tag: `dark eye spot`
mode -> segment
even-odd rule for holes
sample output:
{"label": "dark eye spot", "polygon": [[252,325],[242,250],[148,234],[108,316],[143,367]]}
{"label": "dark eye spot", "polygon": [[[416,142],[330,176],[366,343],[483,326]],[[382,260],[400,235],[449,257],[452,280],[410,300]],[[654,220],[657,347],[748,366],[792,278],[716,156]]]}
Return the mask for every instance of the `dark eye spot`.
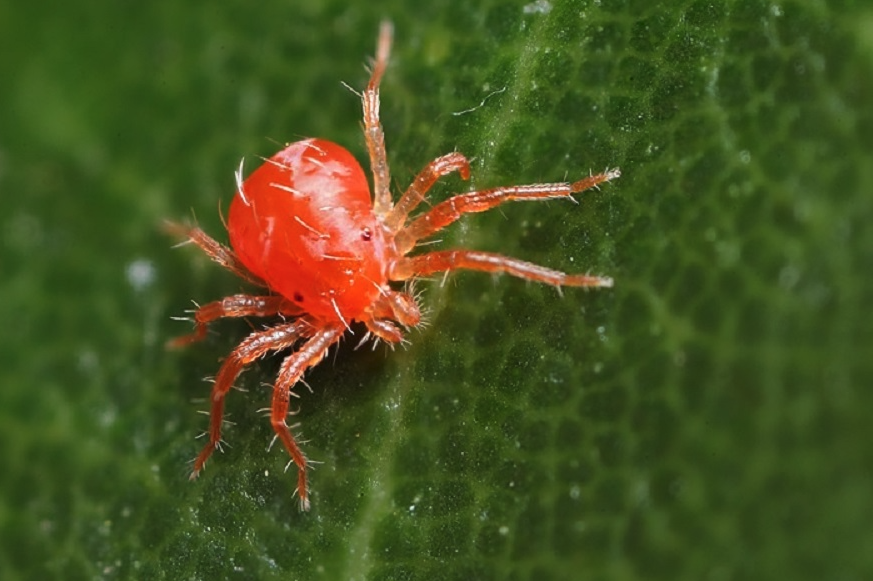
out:
{"label": "dark eye spot", "polygon": [[293,297],[292,297],[294,301],[298,303],[303,302],[304,298],[302,294],[299,292],[294,292]]}
{"label": "dark eye spot", "polygon": [[361,231],[361,236],[362,240],[366,241],[370,241],[372,237],[372,233],[370,229],[366,227]]}

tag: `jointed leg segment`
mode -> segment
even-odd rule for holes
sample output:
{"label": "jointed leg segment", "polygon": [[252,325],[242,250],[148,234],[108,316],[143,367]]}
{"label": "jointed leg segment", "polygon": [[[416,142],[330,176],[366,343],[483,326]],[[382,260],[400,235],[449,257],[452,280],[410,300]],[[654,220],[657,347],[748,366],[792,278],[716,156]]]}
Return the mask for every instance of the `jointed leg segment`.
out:
{"label": "jointed leg segment", "polygon": [[317,364],[322,360],[330,346],[337,341],[345,330],[343,326],[333,326],[315,332],[300,349],[287,357],[282,364],[277,381],[274,386],[271,410],[271,421],[273,429],[298,468],[298,492],[300,499],[301,510],[309,510],[309,503],[307,480],[307,459],[299,447],[286,422],[288,411],[290,389],[294,386],[308,368]]}
{"label": "jointed leg segment", "polygon": [[457,152],[453,152],[440,157],[432,161],[419,173],[398,202],[385,218],[383,222],[386,228],[391,232],[395,232],[403,226],[409,214],[424,200],[424,196],[438,179],[455,171],[459,172],[462,179],[468,180],[470,176],[470,168],[469,163],[465,156]]}
{"label": "jointed leg segment", "polygon": [[379,85],[388,63],[393,35],[393,25],[387,21],[383,21],[381,25],[376,58],[374,62],[371,77],[362,99],[365,137],[370,159],[374,183],[374,210],[377,215],[383,215],[391,209],[392,205],[390,190],[390,172],[388,164],[383,131],[379,118],[380,101],[379,96]]}
{"label": "jointed leg segment", "polygon": [[300,308],[283,297],[279,296],[257,296],[242,294],[237,294],[207,304],[197,309],[194,314],[195,328],[194,332],[174,339],[167,343],[169,347],[180,347],[202,340],[206,335],[208,323],[222,318],[233,317],[245,317],[249,316],[264,317],[280,314],[294,316],[301,314]]}
{"label": "jointed leg segment", "polygon": [[251,334],[238,346],[232,351],[222,365],[215,379],[211,395],[210,426],[208,434],[209,440],[195,460],[190,479],[196,478],[207,460],[220,442],[225,397],[232,387],[235,380],[246,366],[269,352],[282,350],[293,346],[299,338],[311,332],[311,324],[303,318],[292,323],[284,324]]}
{"label": "jointed leg segment", "polygon": [[413,277],[460,269],[465,269],[496,273],[506,273],[516,277],[557,286],[598,287],[611,287],[613,283],[612,278],[570,274],[548,268],[532,263],[493,253],[464,250],[449,250],[429,253],[401,259],[395,263],[390,275],[392,280],[406,280]]}
{"label": "jointed leg segment", "polygon": [[249,271],[237,258],[232,250],[216,241],[198,227],[190,226],[167,221],[163,224],[167,232],[176,237],[186,239],[181,244],[191,242],[198,246],[212,260],[247,281],[257,286],[266,287],[266,283]]}
{"label": "jointed leg segment", "polygon": [[386,319],[366,319],[364,323],[370,333],[389,344],[401,343],[403,340],[403,334],[396,324],[390,320]]}
{"label": "jointed leg segment", "polygon": [[395,239],[396,247],[401,254],[410,251],[418,241],[431,235],[459,219],[464,214],[482,212],[486,211],[508,201],[531,200],[540,200],[556,198],[572,198],[572,194],[580,192],[620,176],[618,168],[571,183],[556,183],[501,187],[458,195],[450,198],[436,205],[432,209],[416,218],[407,226],[399,231]]}

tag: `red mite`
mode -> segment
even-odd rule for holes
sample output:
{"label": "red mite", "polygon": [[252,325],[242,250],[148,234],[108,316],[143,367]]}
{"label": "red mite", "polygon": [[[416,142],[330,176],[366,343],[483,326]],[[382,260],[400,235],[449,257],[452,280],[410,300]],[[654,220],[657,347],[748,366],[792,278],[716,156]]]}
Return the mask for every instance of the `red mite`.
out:
{"label": "red mite", "polygon": [[364,132],[372,170],[375,195],[371,197],[367,177],[356,159],[343,147],[322,139],[308,139],[290,144],[263,164],[243,182],[241,165],[227,225],[232,248],[222,245],[196,227],[170,223],[169,230],[200,247],[211,259],[265,291],[261,294],[236,294],[200,307],[194,312],[195,332],[171,341],[170,346],[182,346],[205,338],[208,323],[224,317],[281,317],[281,323],[249,334],[224,361],[215,378],[211,396],[209,440],[194,462],[191,478],[196,478],[215,449],[220,446],[225,397],[244,367],[270,352],[294,349],[283,361],[274,386],[270,414],[272,428],[298,468],[298,493],[302,510],[309,510],[308,462],[285,421],[289,414],[289,395],[306,370],[319,363],[355,321],[364,325],[370,336],[392,344],[402,342],[405,331],[420,324],[422,314],[414,296],[405,290],[396,290],[391,283],[410,281],[421,276],[461,269],[503,273],[556,286],[611,287],[611,278],[568,274],[498,254],[466,250],[442,250],[409,256],[416,245],[468,213],[483,212],[508,201],[566,198],[620,176],[618,168],[574,182],[500,187],[460,194],[433,206],[409,219],[439,177],[456,172],[464,179],[469,179],[469,162],[460,152],[449,153],[428,163],[394,205],[389,188],[390,176],[379,112],[379,83],[388,63],[393,31],[390,23],[382,23],[370,82],[362,95]]}

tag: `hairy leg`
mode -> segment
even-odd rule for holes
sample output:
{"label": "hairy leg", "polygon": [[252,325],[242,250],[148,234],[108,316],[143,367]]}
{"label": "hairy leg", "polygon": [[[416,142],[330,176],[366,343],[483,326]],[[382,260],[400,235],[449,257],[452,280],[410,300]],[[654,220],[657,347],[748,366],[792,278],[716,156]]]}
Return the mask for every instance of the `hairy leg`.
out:
{"label": "hairy leg", "polygon": [[400,259],[393,265],[389,276],[391,280],[406,280],[416,276],[428,275],[432,273],[464,269],[496,273],[506,273],[516,277],[557,286],[598,287],[610,287],[614,284],[611,278],[574,274],[569,274],[524,261],[494,253],[464,250],[450,250],[448,251],[439,251],[417,256]]}
{"label": "hairy leg", "polygon": [[238,276],[253,284],[263,287],[267,286],[262,280],[250,272],[237,258],[232,250],[216,241],[198,227],[166,221],[163,226],[167,232],[176,237],[186,239],[182,244],[190,242],[198,246],[210,259],[231,271]]}
{"label": "hairy leg", "polygon": [[252,333],[235,348],[223,363],[215,379],[211,395],[210,426],[208,434],[209,440],[195,460],[190,479],[196,478],[213,451],[221,443],[221,430],[223,418],[224,399],[244,367],[271,351],[282,350],[293,346],[299,338],[311,332],[311,324],[303,319],[292,323],[280,325],[266,330]]}
{"label": "hairy leg", "polygon": [[379,85],[388,63],[393,35],[393,25],[387,21],[382,21],[377,47],[377,52],[369,82],[362,99],[364,128],[365,138],[369,154],[374,183],[374,212],[381,217],[391,209],[392,205],[390,190],[390,174],[385,145],[383,129],[379,117],[380,102],[379,95]]}
{"label": "hairy leg", "polygon": [[457,152],[453,152],[440,157],[430,162],[416,177],[395,206],[388,214],[383,222],[389,231],[396,232],[404,225],[408,216],[424,199],[425,195],[439,178],[455,171],[459,172],[462,179],[467,180],[470,176],[470,168],[469,163],[465,156]]}
{"label": "hairy leg", "polygon": [[331,345],[335,343],[344,332],[344,326],[333,326],[318,330],[295,352],[288,356],[282,364],[277,381],[274,386],[271,410],[271,423],[276,434],[298,468],[298,483],[297,492],[300,498],[300,510],[309,510],[309,499],[307,483],[307,459],[298,445],[286,422],[288,412],[290,391],[301,378],[304,372],[321,361]]}
{"label": "hairy leg", "polygon": [[463,215],[469,213],[484,212],[508,201],[527,200],[540,200],[558,198],[572,198],[572,194],[584,191],[620,176],[618,168],[571,183],[554,183],[501,187],[458,195],[436,205],[432,209],[413,220],[408,226],[399,231],[395,239],[397,250],[401,255],[410,251],[418,241],[431,235],[459,219]]}
{"label": "hairy leg", "polygon": [[421,322],[421,312],[413,293],[386,288],[371,306],[367,313],[367,320],[378,321],[384,320],[395,321],[406,327],[415,327]]}
{"label": "hairy leg", "polygon": [[294,316],[301,314],[300,308],[281,296],[257,296],[242,294],[237,294],[207,304],[197,308],[194,314],[195,329],[192,333],[170,340],[167,345],[172,348],[181,347],[202,340],[206,335],[208,323],[221,318],[254,316],[263,317],[279,314]]}
{"label": "hairy leg", "polygon": [[393,322],[385,319],[371,319],[364,320],[364,323],[370,333],[389,344],[401,343],[403,340],[403,333]]}

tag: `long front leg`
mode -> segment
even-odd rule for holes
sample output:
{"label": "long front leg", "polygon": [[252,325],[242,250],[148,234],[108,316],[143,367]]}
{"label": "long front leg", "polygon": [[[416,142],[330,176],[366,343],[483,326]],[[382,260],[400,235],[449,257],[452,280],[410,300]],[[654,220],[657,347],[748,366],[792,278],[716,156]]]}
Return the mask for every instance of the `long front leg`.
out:
{"label": "long front leg", "polygon": [[463,215],[469,213],[484,212],[508,201],[529,200],[541,200],[557,198],[572,198],[572,194],[583,191],[621,176],[618,168],[571,183],[556,183],[501,187],[458,195],[445,200],[417,218],[397,234],[395,243],[399,253],[404,254],[410,251],[418,241],[431,235],[459,219]]}
{"label": "long front leg", "polygon": [[310,506],[307,481],[307,459],[297,443],[286,422],[288,413],[289,397],[292,388],[300,379],[305,371],[322,360],[330,346],[337,341],[344,331],[344,327],[337,326],[320,330],[313,334],[300,349],[286,358],[282,364],[278,378],[274,386],[271,410],[271,423],[276,434],[298,468],[298,483],[297,492],[300,498],[300,510],[308,511]]}
{"label": "long front leg", "polygon": [[216,376],[211,394],[210,426],[208,434],[209,440],[195,460],[194,467],[190,476],[192,480],[197,477],[214,450],[220,445],[225,396],[233,386],[235,380],[246,366],[269,352],[289,348],[302,336],[311,330],[311,324],[303,319],[250,334],[241,344],[234,349],[224,362]]}
{"label": "long front leg", "polygon": [[209,303],[198,308],[194,312],[195,329],[192,333],[170,340],[167,345],[172,348],[178,348],[203,339],[206,335],[208,323],[221,318],[254,316],[265,317],[280,314],[292,316],[301,314],[301,309],[295,304],[280,296],[257,296],[242,294],[237,294]]}
{"label": "long front leg", "polygon": [[569,274],[532,263],[493,253],[464,250],[451,250],[447,251],[439,251],[401,259],[394,264],[389,275],[389,279],[399,281],[440,272],[464,269],[496,273],[506,273],[516,277],[557,286],[596,287],[610,287],[614,284],[612,278],[575,274]]}
{"label": "long front leg", "polygon": [[391,209],[392,205],[390,190],[390,174],[385,145],[383,129],[379,117],[380,102],[379,93],[379,85],[388,63],[393,35],[393,25],[387,21],[383,21],[380,28],[380,33],[377,46],[377,52],[369,82],[362,99],[365,138],[369,154],[374,183],[374,210],[377,216],[381,216],[385,214]]}

